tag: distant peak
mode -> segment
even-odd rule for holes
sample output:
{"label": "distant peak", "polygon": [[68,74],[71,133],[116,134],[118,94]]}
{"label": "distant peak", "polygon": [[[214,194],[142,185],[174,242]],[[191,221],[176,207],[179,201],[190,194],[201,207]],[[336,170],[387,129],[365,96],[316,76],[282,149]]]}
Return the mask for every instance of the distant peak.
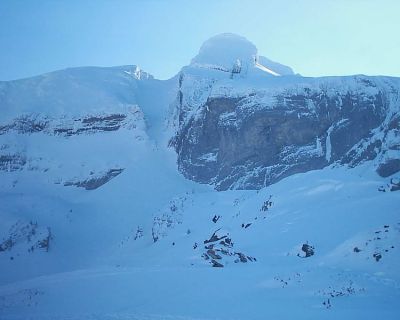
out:
{"label": "distant peak", "polygon": [[239,61],[241,65],[246,64],[254,65],[257,58],[257,49],[255,45],[242,36],[230,33],[224,33],[215,36],[205,41],[201,47],[197,56],[193,58],[191,64],[193,65],[214,66],[229,70]]}
{"label": "distant peak", "polygon": [[242,36],[231,33],[223,33],[212,37],[203,43],[197,55],[191,60],[191,66],[195,67],[204,68],[236,73],[245,73],[252,72],[252,70],[258,70],[258,73],[276,76],[294,74],[290,67],[287,67],[263,57],[259,58],[257,47],[249,40]]}

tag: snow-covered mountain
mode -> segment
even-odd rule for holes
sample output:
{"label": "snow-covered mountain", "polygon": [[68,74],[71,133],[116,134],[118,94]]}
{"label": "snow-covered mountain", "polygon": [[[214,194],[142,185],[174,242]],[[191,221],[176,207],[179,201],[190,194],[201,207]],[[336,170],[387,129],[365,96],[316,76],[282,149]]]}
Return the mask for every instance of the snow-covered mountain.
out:
{"label": "snow-covered mountain", "polygon": [[[199,54],[188,67],[183,68],[179,76],[179,90],[175,108],[175,120],[176,134],[171,141],[177,152],[179,168],[185,176],[198,182],[213,184],[218,190],[235,189],[259,189],[295,173],[318,169],[335,163],[357,165],[367,160],[374,160],[379,174],[388,176],[400,170],[399,133],[400,79],[389,77],[373,77],[363,76],[308,78],[293,75],[288,72],[281,76],[273,70],[274,64],[265,67],[260,65],[256,48],[245,39],[228,34],[212,38],[203,45]],[[229,45],[241,49],[228,51]],[[227,56],[222,55],[228,50]],[[281,71],[281,66],[275,71]]]}
{"label": "snow-covered mountain", "polygon": [[256,46],[244,38],[231,34],[222,34],[205,42],[196,57],[171,80],[159,81],[136,66],[104,68],[90,67],[63,70],[32,78],[0,83],[0,319],[301,319],[376,318],[397,319],[400,310],[396,304],[400,296],[399,210],[400,169],[399,78],[365,76],[306,78],[294,73],[292,69],[259,55]]}

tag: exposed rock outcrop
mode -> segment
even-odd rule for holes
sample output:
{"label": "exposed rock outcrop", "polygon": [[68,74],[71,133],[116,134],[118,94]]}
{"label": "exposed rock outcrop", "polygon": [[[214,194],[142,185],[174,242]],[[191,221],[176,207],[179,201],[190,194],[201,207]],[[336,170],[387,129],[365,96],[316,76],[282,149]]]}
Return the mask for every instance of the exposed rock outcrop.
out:
{"label": "exposed rock outcrop", "polygon": [[55,135],[70,136],[84,134],[93,134],[101,132],[115,131],[123,127],[133,129],[137,126],[134,122],[143,121],[143,115],[138,107],[132,107],[131,111],[124,113],[115,113],[87,115],[83,117],[61,117],[61,119],[51,118],[43,115],[33,114],[26,114],[16,118],[7,124],[0,126],[0,135],[12,132],[20,134],[32,134],[42,132],[49,135]]}
{"label": "exposed rock outcrop", "polygon": [[177,103],[178,121],[177,132],[171,143],[177,151],[179,169],[186,177],[202,183],[213,184],[218,190],[235,189],[258,189],[296,173],[322,168],[333,163],[355,166],[367,160],[378,159],[378,173],[387,176],[399,171],[399,158],[400,133],[398,116],[399,104],[399,81],[392,78],[356,76],[346,77],[313,79],[300,77],[276,78],[269,78],[264,87],[252,89],[252,81],[242,85],[246,88],[235,88],[233,83],[210,83],[209,97],[197,107],[187,104],[198,96],[196,92],[187,90],[191,86],[182,84],[181,97]]}
{"label": "exposed rock outcrop", "polygon": [[19,220],[13,225],[11,227],[7,235],[3,239],[0,245],[0,252],[6,252],[11,251],[17,246],[25,250],[29,253],[33,253],[36,249],[40,249],[48,252],[50,248],[50,243],[53,237],[50,227],[44,227],[38,226],[38,222],[26,222]]}
{"label": "exposed rock outcrop", "polygon": [[25,155],[20,153],[16,153],[10,154],[11,153],[7,153],[3,154],[0,154],[0,170],[2,170],[10,172],[15,171],[22,170],[26,164],[27,160]]}
{"label": "exposed rock outcrop", "polygon": [[87,190],[93,190],[98,188],[105,184],[115,177],[122,173],[124,169],[118,168],[120,169],[111,169],[104,173],[100,173],[93,176],[82,181],[68,181],[64,183],[64,186],[74,186],[83,188]]}

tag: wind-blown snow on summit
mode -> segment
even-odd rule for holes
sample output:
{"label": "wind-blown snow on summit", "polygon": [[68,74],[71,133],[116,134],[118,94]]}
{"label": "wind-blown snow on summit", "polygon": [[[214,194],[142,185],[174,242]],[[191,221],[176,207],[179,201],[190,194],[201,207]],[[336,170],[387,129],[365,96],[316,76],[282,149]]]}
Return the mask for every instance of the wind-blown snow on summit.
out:
{"label": "wind-blown snow on summit", "polygon": [[259,57],[257,47],[245,38],[234,34],[224,33],[213,37],[206,41],[201,47],[197,56],[193,58],[190,65],[193,67],[204,68],[246,75],[259,73],[260,69],[265,75],[271,75],[276,76],[293,74],[293,72],[290,68],[274,62],[264,57]]}

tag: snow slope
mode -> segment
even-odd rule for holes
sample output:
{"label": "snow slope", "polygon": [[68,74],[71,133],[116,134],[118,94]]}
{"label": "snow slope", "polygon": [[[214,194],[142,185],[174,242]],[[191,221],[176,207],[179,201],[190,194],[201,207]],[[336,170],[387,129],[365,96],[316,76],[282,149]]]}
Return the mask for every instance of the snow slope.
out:
{"label": "snow slope", "polygon": [[[13,195],[2,195],[9,205],[2,202],[1,210],[15,218],[17,210],[23,220],[35,218],[39,225],[52,225],[53,238],[49,252],[26,253],[23,241],[14,249],[2,255],[2,284],[0,288],[3,319],[25,319],[28,313],[31,319],[262,319],[268,317],[310,319],[364,318],[369,319],[380,317],[395,319],[398,313],[399,283],[398,279],[400,224],[397,208],[400,198],[398,192],[380,193],[377,188],[386,182],[372,174],[368,166],[353,169],[331,168],[293,176],[260,191],[236,191],[218,192],[191,184],[161,166],[159,160],[129,171],[101,189],[90,192],[71,192],[42,186],[35,195],[22,195],[10,206]],[[233,243],[232,248],[215,243],[214,249],[224,267],[215,269],[204,257],[208,250],[204,243],[214,232],[221,237],[227,234]],[[301,248],[307,242],[315,248],[314,256],[305,258]],[[154,244],[152,234],[155,230],[162,234]],[[273,202],[266,211],[261,210],[266,200]],[[245,256],[248,262],[240,262],[239,252]],[[140,174],[149,175],[146,183]],[[214,215],[219,217],[217,223],[213,222]],[[220,249],[230,252],[225,256]]]}

